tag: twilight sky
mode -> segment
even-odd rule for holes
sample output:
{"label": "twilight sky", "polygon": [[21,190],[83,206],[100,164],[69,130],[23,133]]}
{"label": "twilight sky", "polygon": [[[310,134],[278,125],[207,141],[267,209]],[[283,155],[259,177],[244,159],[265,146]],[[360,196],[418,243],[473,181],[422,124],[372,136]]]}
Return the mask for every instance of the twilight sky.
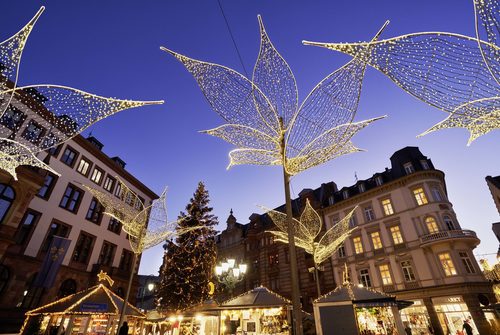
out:
{"label": "twilight sky", "polygon": [[[165,99],[165,104],[122,112],[93,126],[90,131],[104,144],[104,151],[111,156],[118,155],[127,162],[127,170],[159,194],[165,185],[169,186],[168,206],[171,220],[184,208],[200,180],[206,183],[222,231],[231,207],[239,223],[247,223],[252,212],[259,212],[258,204],[273,208],[284,202],[281,169],[277,167],[238,166],[226,172],[231,146],[221,140],[198,132],[222,124],[222,120],[210,108],[193,78],[176,59],[158,49],[164,46],[197,59],[218,63],[243,72],[216,0],[84,1],[11,1],[3,6],[0,24],[0,40],[4,40],[19,30],[43,4],[47,7],[29,39],[23,55],[19,84],[57,84],[70,86],[105,96],[143,100]],[[389,166],[391,153],[406,146],[418,146],[446,176],[448,194],[463,228],[475,230],[482,242],[474,254],[497,253],[498,243],[491,230],[491,223],[500,219],[484,179],[486,175],[499,175],[500,158],[498,154],[499,132],[495,130],[466,147],[468,132],[464,129],[443,130],[417,139],[417,135],[444,118],[446,114],[408,95],[376,70],[367,68],[356,121],[387,114],[389,118],[377,122],[360,132],[353,140],[357,146],[368,151],[346,156],[300,174],[292,179],[293,197],[304,188],[317,188],[324,182],[335,181],[339,187],[354,185],[356,177],[365,179]],[[247,71],[251,73],[259,48],[257,14],[261,14],[270,38],[291,67],[297,79],[300,101],[322,79],[349,60],[347,56],[324,49],[302,46],[301,40],[348,42],[371,39],[387,18],[391,21],[381,38],[422,31],[448,31],[474,36],[474,16],[472,0],[431,0],[409,1],[387,0],[306,1],[266,0],[221,0]],[[145,274],[156,274],[161,263],[162,250],[160,246],[145,252],[139,272]]]}

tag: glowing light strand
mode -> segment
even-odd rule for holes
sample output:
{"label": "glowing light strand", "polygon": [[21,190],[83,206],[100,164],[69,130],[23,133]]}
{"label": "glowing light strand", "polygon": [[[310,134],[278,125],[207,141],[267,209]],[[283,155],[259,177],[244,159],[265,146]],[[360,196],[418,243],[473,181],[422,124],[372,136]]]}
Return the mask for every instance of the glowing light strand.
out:
{"label": "glowing light strand", "polygon": [[[470,37],[458,34],[442,32],[426,32],[409,34],[378,41],[351,43],[326,43],[303,41],[304,44],[322,47],[355,56],[362,52],[367,56],[367,63],[384,74],[405,91],[432,106],[450,114],[447,118],[424,132],[421,136],[440,129],[457,127],[466,128],[470,133],[468,144],[492,130],[500,128],[500,80],[499,18],[500,10],[498,1],[490,0],[475,0],[477,37]],[[486,32],[488,42],[480,39],[481,30]],[[484,30],[479,27],[481,23]]]}
{"label": "glowing light strand", "polygon": [[[316,266],[320,264],[330,257],[336,251],[355,228],[349,229],[349,222],[357,207],[356,207],[342,219],[336,223],[321,236],[323,224],[321,217],[314,209],[307,199],[305,207],[301,215],[300,220],[293,218],[293,226],[295,238],[295,244],[306,252],[312,255]],[[284,243],[288,243],[288,222],[286,214],[278,211],[266,209],[268,214],[279,230],[272,230],[268,232],[275,236],[275,240]]]}
{"label": "glowing light strand", "polygon": [[360,151],[349,141],[355,133],[379,118],[362,121],[355,124],[351,124],[357,109],[366,64],[362,56],[356,57],[350,62],[325,78],[315,87],[299,107],[295,78],[288,65],[271,43],[259,15],[261,42],[259,55],[256,62],[251,80],[233,70],[223,66],[192,59],[163,47],[161,49],[171,54],[181,62],[194,77],[211,106],[228,124],[204,132],[220,138],[238,147],[229,153],[230,159],[229,166],[244,164],[267,165],[283,165],[288,173],[292,175],[345,154]]}

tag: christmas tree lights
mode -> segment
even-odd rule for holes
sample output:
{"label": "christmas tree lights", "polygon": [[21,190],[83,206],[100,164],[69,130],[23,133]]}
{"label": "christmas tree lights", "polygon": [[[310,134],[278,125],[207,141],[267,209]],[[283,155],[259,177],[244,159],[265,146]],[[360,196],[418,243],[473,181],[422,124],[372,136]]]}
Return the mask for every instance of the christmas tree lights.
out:
{"label": "christmas tree lights", "polygon": [[[351,43],[324,43],[304,41],[304,44],[322,47],[342,52],[356,57],[360,52],[365,54],[367,63],[387,76],[406,92],[434,107],[450,114],[447,118],[424,132],[421,136],[440,129],[457,127],[466,128],[470,133],[468,144],[492,130],[500,128],[500,55],[499,38],[500,6],[498,1],[490,0],[475,0],[477,37],[470,37],[458,34],[443,32],[426,32],[409,34],[378,41]],[[487,35],[487,41],[480,40],[482,30]]]}
{"label": "christmas tree lights", "polygon": [[[124,100],[103,97],[73,88],[59,85],[30,85],[21,87],[17,87],[19,63],[26,41],[34,25],[44,9],[43,6],[32,20],[19,32],[5,41],[0,43],[0,139],[8,139],[19,143],[17,145],[4,141],[0,142],[0,168],[10,173],[15,178],[15,169],[21,165],[28,165],[46,168],[37,164],[30,164],[38,161],[37,155],[43,151],[57,146],[69,140],[97,122],[122,110],[154,104],[162,104],[164,101],[140,101]],[[27,149],[31,152],[31,158],[26,159]]]}
{"label": "christmas tree lights", "polygon": [[[307,199],[305,207],[299,219],[301,220],[293,219],[291,228],[294,232],[295,240],[295,245],[301,248],[306,252],[312,255],[315,267],[318,296],[320,295],[319,279],[317,271],[320,264],[332,256],[335,251],[340,247],[354,229],[349,229],[349,222],[357,207],[356,207],[341,220],[336,223],[320,237],[323,226],[323,222],[320,216],[313,208]],[[275,241],[289,244],[288,233],[288,222],[286,214],[278,211],[268,209],[267,213],[279,229],[268,231],[275,236]]]}

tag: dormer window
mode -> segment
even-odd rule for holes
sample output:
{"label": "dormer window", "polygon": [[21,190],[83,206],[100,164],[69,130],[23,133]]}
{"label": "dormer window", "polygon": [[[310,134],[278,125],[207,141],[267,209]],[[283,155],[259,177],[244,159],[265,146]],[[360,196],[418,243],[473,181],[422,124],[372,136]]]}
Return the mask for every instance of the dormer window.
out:
{"label": "dormer window", "polygon": [[381,186],[383,184],[383,180],[381,176],[377,176],[375,179],[375,182],[377,186]]}
{"label": "dormer window", "polygon": [[358,188],[360,193],[361,193],[365,192],[366,188],[365,189],[365,184],[363,183],[361,184],[359,184]]}
{"label": "dormer window", "polygon": [[430,168],[427,160],[421,160],[420,163],[423,169],[425,170],[429,170]]}
{"label": "dormer window", "polygon": [[343,198],[346,199],[349,197],[349,191],[348,190],[344,190],[342,194],[343,194]]}
{"label": "dormer window", "polygon": [[405,172],[407,175],[411,174],[415,172],[415,170],[411,162],[408,162],[403,165]]}
{"label": "dormer window", "polygon": [[333,205],[334,203],[334,196],[332,195],[331,194],[328,198],[328,203],[329,205]]}

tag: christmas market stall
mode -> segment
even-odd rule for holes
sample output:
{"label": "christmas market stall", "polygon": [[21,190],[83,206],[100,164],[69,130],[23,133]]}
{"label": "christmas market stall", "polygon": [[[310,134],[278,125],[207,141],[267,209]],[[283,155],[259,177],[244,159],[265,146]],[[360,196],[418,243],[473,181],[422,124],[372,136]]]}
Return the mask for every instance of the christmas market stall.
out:
{"label": "christmas market stall", "polygon": [[260,286],[249,291],[241,295],[220,304],[221,334],[236,334],[259,335],[263,334],[286,335],[290,334],[289,326],[291,318],[291,301],[273,292],[262,286]]}
{"label": "christmas market stall", "polygon": [[343,285],[324,295],[314,301],[314,312],[316,323],[316,331],[318,335],[352,334],[367,335],[405,335],[404,327],[398,310],[410,306],[412,302],[402,301],[397,301],[395,297],[383,293],[378,291],[349,283],[344,283]]}
{"label": "christmas market stall", "polygon": [[[95,286],[68,296],[43,306],[27,312],[25,322],[21,330],[20,335],[26,335],[31,334],[38,330],[37,334],[52,335],[99,335],[110,334],[115,332],[124,300],[113,292],[103,284],[100,283]],[[129,327],[129,334],[139,334],[142,326],[145,315],[136,308],[128,303],[125,310],[126,319]]]}

